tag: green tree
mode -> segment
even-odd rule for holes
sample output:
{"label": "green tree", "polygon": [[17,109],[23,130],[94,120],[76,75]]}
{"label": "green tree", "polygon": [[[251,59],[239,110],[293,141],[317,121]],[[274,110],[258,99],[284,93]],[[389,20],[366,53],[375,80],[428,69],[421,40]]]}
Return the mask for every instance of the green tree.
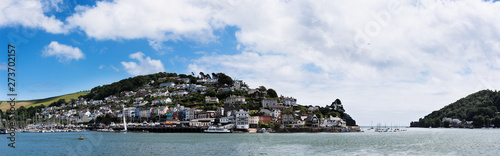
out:
{"label": "green tree", "polygon": [[263,92],[267,90],[265,86],[259,86],[258,90],[259,88],[259,91]]}
{"label": "green tree", "polygon": [[214,90],[208,90],[205,94],[205,96],[215,97],[217,94]]}
{"label": "green tree", "polygon": [[266,123],[259,122],[259,127],[262,128],[270,128],[270,125],[268,124],[264,124]]}
{"label": "green tree", "polygon": [[440,119],[436,118],[432,119],[432,124],[431,122],[432,126],[433,127],[440,127],[441,122]]}
{"label": "green tree", "polygon": [[445,120],[444,122],[443,120],[443,127],[448,128],[450,127],[450,121],[449,120]]}
{"label": "green tree", "polygon": [[275,90],[273,89],[268,89],[267,91],[267,95],[272,98],[277,98],[278,96]]}
{"label": "green tree", "polygon": [[289,114],[287,115],[292,114],[294,113],[293,110],[289,109],[287,109],[283,111],[282,114]]}
{"label": "green tree", "polygon": [[500,116],[496,116],[496,117],[492,119],[491,123],[494,124],[495,127],[500,127]]}
{"label": "green tree", "polygon": [[223,73],[218,73],[218,85],[220,86],[229,85],[227,86],[232,86],[234,82],[232,78],[228,76]]}
{"label": "green tree", "polygon": [[274,123],[273,128],[274,130],[278,130],[281,126],[281,124],[279,123]]}
{"label": "green tree", "polygon": [[474,128],[475,127],[483,127],[485,123],[485,118],[481,115],[477,115],[479,116],[474,116],[472,121],[473,121]]}

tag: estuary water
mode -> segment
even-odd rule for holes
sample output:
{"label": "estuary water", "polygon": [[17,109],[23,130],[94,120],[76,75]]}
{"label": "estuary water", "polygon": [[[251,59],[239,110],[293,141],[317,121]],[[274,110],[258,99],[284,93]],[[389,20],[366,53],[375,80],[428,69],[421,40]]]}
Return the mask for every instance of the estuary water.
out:
{"label": "estuary water", "polygon": [[[135,156],[152,155],[286,155],[397,155],[500,155],[500,129],[438,129],[412,128],[402,132],[385,132],[379,133],[369,130],[359,133],[278,133],[256,134],[243,133],[221,134],[187,133],[135,133],[129,132],[123,133],[87,132],[53,133],[16,133],[16,149],[8,147],[7,135],[0,135],[0,155],[93,155],[131,155]],[[81,135],[85,140],[77,140]]]}

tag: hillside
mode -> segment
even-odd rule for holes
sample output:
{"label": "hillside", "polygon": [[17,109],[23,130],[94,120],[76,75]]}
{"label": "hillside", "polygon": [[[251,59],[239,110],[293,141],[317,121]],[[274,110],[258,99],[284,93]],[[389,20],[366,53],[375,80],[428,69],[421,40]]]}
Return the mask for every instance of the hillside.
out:
{"label": "hillside", "polygon": [[[279,114],[294,114],[294,120],[308,117],[311,123],[313,118],[319,118],[338,117],[344,120],[346,126],[352,126],[356,125],[356,121],[346,113],[340,100],[336,99],[332,104],[324,107],[318,106],[304,106],[296,103],[298,100],[292,97],[279,96],[276,90],[262,86],[254,89],[248,87],[248,85],[241,80],[234,80],[229,76],[222,73],[217,73],[205,74],[202,72],[195,77],[194,72],[190,75],[182,74],[159,72],[154,74],[135,76],[112,83],[94,87],[89,92],[82,92],[36,100],[24,101],[19,101],[17,105],[17,113],[25,115],[27,117],[35,116],[37,112],[45,115],[45,119],[57,112],[59,117],[78,116],[81,114],[89,112],[97,112],[95,117],[97,121],[109,124],[111,122],[118,120],[116,112],[122,111],[125,108],[132,108],[144,112],[140,118],[158,116],[151,119],[154,120],[166,119],[167,115],[165,109],[160,113],[145,116],[147,110],[157,110],[168,107],[170,111],[177,112],[175,109],[214,112],[217,110],[233,111],[242,110],[246,110],[253,115],[259,114],[259,111],[266,109],[264,112],[260,112],[260,114],[267,113],[270,117],[275,110],[280,113],[273,118],[274,120],[282,119]],[[7,102],[3,102],[0,106],[0,109],[7,110],[9,107]],[[185,117],[179,118],[172,116],[171,119],[186,120]],[[269,105],[263,106],[264,99]],[[41,110],[45,107],[50,107],[50,109]],[[89,122],[83,120],[79,122]],[[211,114],[213,118],[215,114]],[[77,100],[70,100],[80,98]]]}
{"label": "hillside", "polygon": [[[26,108],[30,107],[34,107],[42,105],[48,106],[52,103],[59,101],[61,99],[65,99],[63,100],[68,101],[71,99],[75,99],[81,96],[84,96],[88,94],[89,92],[87,91],[85,92],[80,92],[74,93],[58,96],[51,97],[43,99],[39,99],[22,101],[17,101],[16,104],[16,109],[22,106],[23,106]],[[5,102],[6,101],[1,101],[0,104],[0,109],[3,111],[5,111],[10,108],[9,103]]]}
{"label": "hillside", "polygon": [[500,92],[496,91],[487,90],[484,90],[471,94],[466,97],[462,98],[457,101],[446,106],[439,110],[433,112],[424,117],[419,119],[419,126],[422,127],[470,127],[466,125],[467,121],[473,121],[471,126],[478,127],[492,127],[490,126],[500,127],[500,117],[498,109],[500,106]]}

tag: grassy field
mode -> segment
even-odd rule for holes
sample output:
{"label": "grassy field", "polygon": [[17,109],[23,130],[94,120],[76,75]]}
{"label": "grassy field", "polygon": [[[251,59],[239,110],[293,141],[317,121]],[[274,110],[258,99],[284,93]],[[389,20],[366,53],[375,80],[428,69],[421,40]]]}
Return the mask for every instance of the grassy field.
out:
{"label": "grassy field", "polygon": [[[31,100],[25,101],[16,101],[16,109],[22,106],[26,107],[27,108],[33,106],[38,106],[43,104],[43,105],[47,106],[54,102],[58,101],[60,99],[65,99],[65,101],[69,103],[70,99],[75,99],[82,95],[85,95],[89,93],[90,92],[79,92],[75,93],[58,96],[42,99]],[[10,106],[8,102],[2,101],[0,104],[0,108],[3,112],[4,111],[10,108]]]}

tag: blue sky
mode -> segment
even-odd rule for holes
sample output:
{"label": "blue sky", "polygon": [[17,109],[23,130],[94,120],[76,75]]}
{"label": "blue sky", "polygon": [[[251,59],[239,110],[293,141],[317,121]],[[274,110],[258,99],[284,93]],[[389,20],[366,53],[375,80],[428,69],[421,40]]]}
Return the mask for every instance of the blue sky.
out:
{"label": "blue sky", "polygon": [[[336,2],[320,1],[148,1],[120,0],[96,1],[34,0],[6,0],[0,11],[0,44],[16,43],[19,99],[35,99],[88,90],[95,86],[111,83],[129,77],[162,71],[179,73],[224,72],[236,79],[242,79],[252,87],[265,86],[277,90],[279,94],[296,97],[299,103],[306,105],[326,105],[338,98],[342,100],[347,111],[363,126],[372,122],[406,124],[471,93],[484,89],[499,89],[500,67],[500,5],[496,2],[472,0],[446,1],[401,1],[397,0]],[[1,70],[6,73],[6,55],[2,55]],[[11,40],[12,36],[22,37],[22,40]],[[1,77],[4,83],[7,77]],[[6,94],[6,88],[0,94]]]}

